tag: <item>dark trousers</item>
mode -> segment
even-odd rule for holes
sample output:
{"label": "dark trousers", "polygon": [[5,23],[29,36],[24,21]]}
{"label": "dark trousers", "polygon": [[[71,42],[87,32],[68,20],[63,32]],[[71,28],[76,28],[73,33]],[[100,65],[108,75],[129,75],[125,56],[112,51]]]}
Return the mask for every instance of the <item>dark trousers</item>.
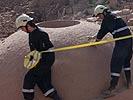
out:
{"label": "dark trousers", "polygon": [[43,57],[37,65],[36,67],[28,71],[26,75],[25,75],[23,87],[23,91],[24,99],[27,100],[33,100],[34,96],[34,88],[36,84],[37,84],[40,89],[42,92],[46,97],[53,92],[55,92],[55,90],[52,85],[51,82],[51,68],[55,60],[55,54],[53,53],[45,53],[47,54],[43,54]]}
{"label": "dark trousers", "polygon": [[111,89],[115,88],[118,82],[122,68],[124,69],[125,75],[127,81],[127,85],[131,80],[131,76],[130,65],[130,61],[132,57],[132,45],[125,45],[127,46],[122,47],[124,46],[115,46],[112,56],[111,63],[111,75],[110,88],[113,88]]}

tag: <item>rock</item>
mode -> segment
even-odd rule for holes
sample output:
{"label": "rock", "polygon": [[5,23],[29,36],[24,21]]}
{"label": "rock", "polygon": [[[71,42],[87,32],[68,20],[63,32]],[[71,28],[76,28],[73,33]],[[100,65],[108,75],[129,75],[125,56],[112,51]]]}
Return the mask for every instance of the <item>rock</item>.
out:
{"label": "rock", "polygon": [[96,22],[97,19],[93,17],[90,17],[86,19],[88,22]]}
{"label": "rock", "polygon": [[129,21],[132,17],[133,19],[133,13],[132,13],[128,15],[127,14],[127,18]]}
{"label": "rock", "polygon": [[121,9],[123,10],[117,10],[112,12],[119,15],[126,15],[131,14],[131,10],[129,9]]}
{"label": "rock", "polygon": [[123,9],[122,12],[123,15],[126,15],[131,13],[131,10],[129,9]]}
{"label": "rock", "polygon": [[132,17],[129,21],[128,19],[128,24],[129,26],[133,26],[133,19]]}
{"label": "rock", "polygon": [[118,10],[111,12],[117,14],[121,16],[122,15],[122,11],[121,10]]}
{"label": "rock", "polygon": [[122,16],[121,16],[123,20],[127,23],[128,21],[127,17],[128,16],[124,15]]}
{"label": "rock", "polygon": [[96,5],[103,4],[103,2],[106,0],[98,0],[96,3]]}
{"label": "rock", "polygon": [[111,8],[115,8],[118,4],[118,0],[109,0],[109,4]]}

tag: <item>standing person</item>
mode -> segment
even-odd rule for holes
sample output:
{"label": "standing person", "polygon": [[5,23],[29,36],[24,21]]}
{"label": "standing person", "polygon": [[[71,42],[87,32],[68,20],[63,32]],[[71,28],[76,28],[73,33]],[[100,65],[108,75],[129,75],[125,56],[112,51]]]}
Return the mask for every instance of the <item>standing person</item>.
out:
{"label": "standing person", "polygon": [[[55,56],[54,52],[49,52],[47,53],[43,53],[41,54],[41,58],[38,64],[33,68],[29,70],[25,76],[23,86],[23,90],[22,88],[23,95],[25,100],[33,100],[34,96],[34,88],[36,84],[37,84],[40,89],[45,96],[48,97],[52,98],[54,100],[61,100],[53,86],[52,87],[51,80],[51,68],[55,60]],[[53,44],[51,42],[47,33],[43,31],[37,26],[34,24],[33,20],[34,19],[29,16],[25,14],[23,14],[18,17],[17,17],[16,21],[16,25],[17,29],[21,29],[23,31],[28,33],[29,37],[29,43],[30,49],[31,51],[36,50],[40,52],[43,51],[48,50],[53,48]]]}
{"label": "standing person", "polygon": [[[111,61],[110,67],[111,69],[111,77],[110,86],[106,92],[104,93],[111,93],[112,90],[115,89],[119,79],[122,68],[123,66],[124,70],[127,83],[126,85],[128,89],[131,84],[131,76],[130,65],[130,61],[132,57],[132,38],[127,38],[129,39],[120,40],[115,42],[115,46],[113,50]],[[96,39],[96,41],[100,41],[109,31],[113,36],[113,38],[117,38],[125,36],[131,35],[131,33],[128,27],[121,17],[116,15],[112,13],[111,12],[108,8],[103,5],[97,5],[95,9],[94,10],[94,16],[102,20],[102,22],[101,27],[99,31],[96,35],[89,37],[89,39]]]}

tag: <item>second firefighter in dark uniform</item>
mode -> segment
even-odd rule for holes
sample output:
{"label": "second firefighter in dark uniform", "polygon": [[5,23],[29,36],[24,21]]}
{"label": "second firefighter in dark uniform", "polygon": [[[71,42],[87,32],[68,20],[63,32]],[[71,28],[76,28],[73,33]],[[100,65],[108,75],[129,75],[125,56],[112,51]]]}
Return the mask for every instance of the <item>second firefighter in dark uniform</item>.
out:
{"label": "second firefighter in dark uniform", "polygon": [[[108,90],[111,92],[114,88],[115,89],[119,79],[122,68],[124,69],[125,75],[127,82],[127,87],[128,89],[131,83],[131,76],[130,65],[130,61],[132,57],[132,38],[130,38],[121,40],[115,42],[115,47],[114,47],[112,56],[111,61],[110,67],[111,71],[111,77],[110,86]],[[96,38],[96,41],[100,41],[109,31],[112,34],[113,38],[117,38],[131,35],[131,33],[128,27],[124,21],[121,17],[116,15],[116,14],[111,13],[111,11],[106,7],[102,5],[97,5],[94,11],[94,15],[100,19],[102,19],[101,27],[99,31],[96,35],[95,35],[90,38]]]}

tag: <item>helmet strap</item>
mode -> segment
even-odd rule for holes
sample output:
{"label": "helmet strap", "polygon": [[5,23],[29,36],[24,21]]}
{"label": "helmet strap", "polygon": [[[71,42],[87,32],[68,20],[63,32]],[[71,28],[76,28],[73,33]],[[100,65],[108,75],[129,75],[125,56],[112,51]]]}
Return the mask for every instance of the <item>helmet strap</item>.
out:
{"label": "helmet strap", "polygon": [[108,13],[112,13],[111,12],[109,9],[105,9],[103,12],[103,13],[105,17]]}
{"label": "helmet strap", "polygon": [[104,11],[103,14],[105,17],[107,14],[107,12]]}
{"label": "helmet strap", "polygon": [[28,31],[28,25],[27,23],[25,27],[27,32],[27,33],[31,33]]}

